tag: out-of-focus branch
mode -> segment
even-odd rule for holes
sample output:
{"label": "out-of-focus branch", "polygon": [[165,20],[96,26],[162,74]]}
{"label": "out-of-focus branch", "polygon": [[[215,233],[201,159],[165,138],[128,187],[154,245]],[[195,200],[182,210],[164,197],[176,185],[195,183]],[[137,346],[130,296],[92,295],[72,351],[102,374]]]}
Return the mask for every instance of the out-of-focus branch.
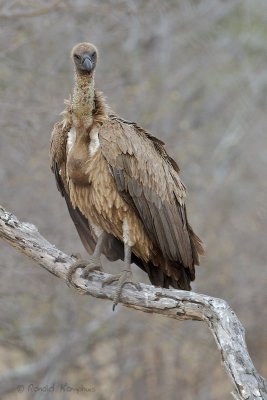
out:
{"label": "out-of-focus branch", "polygon": [[[138,291],[129,285],[125,286],[121,298],[121,302],[128,307],[145,312],[161,314],[179,320],[196,320],[206,322],[214,337],[221,354],[223,364],[234,385],[235,390],[234,397],[240,400],[254,400],[267,399],[267,382],[257,373],[248,353],[245,341],[244,329],[234,312],[224,300],[190,292],[156,288],[152,286],[141,284],[142,291]],[[37,262],[48,271],[60,278],[66,280],[68,270],[73,259],[56,248],[40,235],[36,227],[28,223],[21,222],[11,213],[0,207],[0,236],[18,250]],[[74,279],[75,287],[81,292],[99,298],[112,300],[114,296],[116,287],[110,285],[102,288],[102,284],[107,275],[103,273],[93,273],[90,281],[81,278],[77,269]]]}
{"label": "out-of-focus branch", "polygon": [[29,11],[16,11],[12,10],[12,11],[8,10],[4,11],[0,10],[0,19],[15,19],[23,17],[34,17],[43,15],[55,10],[62,4],[64,0],[54,0],[50,5],[38,8],[33,9],[35,10]]}
{"label": "out-of-focus branch", "polygon": [[90,322],[78,332],[77,331],[66,333],[66,334],[62,343],[62,339],[53,349],[38,360],[28,365],[13,369],[0,376],[0,394],[2,395],[17,390],[26,383],[29,385],[34,382],[36,378],[42,373],[49,371],[54,368],[59,368],[59,366],[68,364],[81,354],[98,340],[99,340],[100,332],[99,330],[103,325],[111,316],[111,311],[99,316],[98,320]]}

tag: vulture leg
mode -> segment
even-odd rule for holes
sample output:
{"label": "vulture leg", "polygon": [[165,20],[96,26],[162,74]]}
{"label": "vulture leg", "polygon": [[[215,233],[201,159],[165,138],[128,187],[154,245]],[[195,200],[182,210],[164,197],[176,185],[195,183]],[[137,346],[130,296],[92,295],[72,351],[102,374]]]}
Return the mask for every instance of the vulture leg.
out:
{"label": "vulture leg", "polygon": [[133,275],[131,269],[131,248],[128,244],[124,244],[124,268],[121,274],[117,274],[109,277],[105,279],[102,285],[103,286],[110,284],[116,281],[118,281],[118,285],[116,289],[115,295],[113,301],[113,310],[114,312],[116,306],[119,302],[123,287],[126,283],[131,284],[137,288],[135,289],[141,290],[141,287],[139,283],[134,281],[133,279]]}
{"label": "vulture leg", "polygon": [[91,257],[90,257],[86,260],[80,258],[70,266],[67,276],[67,281],[71,286],[72,284],[72,277],[75,272],[78,268],[83,268],[83,273],[82,271],[81,277],[87,279],[92,271],[98,270],[103,272],[103,268],[101,262],[100,257],[102,253],[104,245],[105,245],[105,241],[108,235],[106,232],[102,232],[97,241],[96,246],[93,253]]}

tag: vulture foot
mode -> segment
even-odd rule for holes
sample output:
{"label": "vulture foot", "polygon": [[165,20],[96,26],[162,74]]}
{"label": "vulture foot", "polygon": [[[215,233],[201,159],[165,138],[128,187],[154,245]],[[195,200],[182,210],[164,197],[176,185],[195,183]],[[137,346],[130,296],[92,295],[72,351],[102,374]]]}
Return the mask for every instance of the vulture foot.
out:
{"label": "vulture foot", "polygon": [[118,285],[116,289],[115,295],[113,299],[113,310],[114,312],[116,306],[119,302],[123,287],[126,284],[132,284],[137,290],[141,290],[141,288],[140,283],[136,282],[133,278],[132,270],[128,268],[121,273],[122,274],[117,274],[106,278],[102,284],[102,287],[109,284],[114,283],[112,282],[118,281]]}
{"label": "vulture foot", "polygon": [[82,278],[87,279],[89,278],[90,273],[97,270],[98,271],[104,272],[101,262],[100,257],[95,257],[93,256],[86,260],[80,258],[71,265],[68,271],[67,276],[67,283],[72,286],[73,286],[72,277],[75,272],[78,268],[83,268],[83,270],[81,276]]}

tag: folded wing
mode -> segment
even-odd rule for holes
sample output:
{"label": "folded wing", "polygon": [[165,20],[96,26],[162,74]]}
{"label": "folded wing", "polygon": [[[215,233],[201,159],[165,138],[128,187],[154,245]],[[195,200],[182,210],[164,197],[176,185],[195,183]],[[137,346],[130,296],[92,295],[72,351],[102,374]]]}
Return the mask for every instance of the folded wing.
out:
{"label": "folded wing", "polygon": [[135,124],[124,120],[114,115],[106,122],[102,126],[99,133],[99,138],[102,152],[109,165],[119,191],[127,203],[133,207],[143,223],[152,242],[159,247],[165,258],[175,262],[189,269],[191,280],[194,280],[194,265],[199,263],[198,255],[201,251],[201,241],[193,232],[187,221],[186,210],[184,202],[185,196],[185,188],[178,175],[179,169],[176,163],[167,154],[161,141],[152,136],[146,131]]}

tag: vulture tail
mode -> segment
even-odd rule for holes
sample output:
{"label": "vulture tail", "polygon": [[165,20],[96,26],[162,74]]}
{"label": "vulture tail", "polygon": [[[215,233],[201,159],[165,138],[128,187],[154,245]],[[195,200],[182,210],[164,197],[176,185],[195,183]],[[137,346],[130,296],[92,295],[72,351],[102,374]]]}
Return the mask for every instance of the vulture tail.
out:
{"label": "vulture tail", "polygon": [[148,274],[151,283],[155,286],[165,288],[169,288],[170,286],[176,289],[185,290],[191,290],[190,281],[192,281],[191,275],[188,268],[181,266],[176,263],[172,263],[172,267],[176,269],[176,273],[178,269],[180,273],[179,278],[175,278],[167,275],[161,267],[156,266],[151,262],[145,263],[140,259],[134,255],[132,258],[132,262],[134,263],[144,271]]}

